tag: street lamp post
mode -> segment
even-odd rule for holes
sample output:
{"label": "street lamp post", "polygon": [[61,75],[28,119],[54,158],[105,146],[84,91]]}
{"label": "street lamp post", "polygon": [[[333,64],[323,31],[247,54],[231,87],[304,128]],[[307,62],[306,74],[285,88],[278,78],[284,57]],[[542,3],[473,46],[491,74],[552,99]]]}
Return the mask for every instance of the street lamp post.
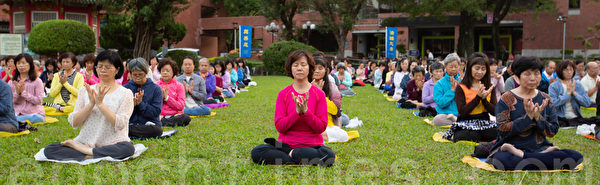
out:
{"label": "street lamp post", "polygon": [[279,31],[280,29],[280,27],[279,26],[274,23],[276,22],[271,22],[269,25],[265,26],[265,28],[268,32],[272,34],[272,42],[270,43],[274,43],[274,37],[275,33]]}
{"label": "street lamp post", "polygon": [[311,30],[315,29],[316,25],[315,24],[311,24],[310,20],[309,22],[308,20],[306,23],[302,25],[302,27],[304,30],[308,30],[308,35],[306,43],[309,44],[310,36],[310,34]]}
{"label": "street lamp post", "polygon": [[234,52],[237,52],[237,34],[238,24],[237,22],[233,22],[234,36],[233,42],[234,48]]}
{"label": "street lamp post", "polygon": [[562,16],[562,15],[558,17],[557,20],[558,21],[563,23],[563,27],[562,42],[562,60],[565,60],[565,52],[566,54],[565,47],[566,30],[566,26],[567,16]]}

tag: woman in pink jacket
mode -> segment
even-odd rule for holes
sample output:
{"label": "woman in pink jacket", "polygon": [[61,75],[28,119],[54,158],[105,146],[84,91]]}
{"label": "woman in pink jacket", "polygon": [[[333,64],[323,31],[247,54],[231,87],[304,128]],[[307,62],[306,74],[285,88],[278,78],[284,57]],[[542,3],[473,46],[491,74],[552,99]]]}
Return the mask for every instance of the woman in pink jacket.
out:
{"label": "woman in pink jacket", "polygon": [[42,105],[43,102],[44,90],[43,82],[38,78],[34,67],[33,58],[29,54],[23,53],[16,56],[14,62],[15,60],[16,67],[15,74],[12,80],[8,83],[11,88],[13,96],[14,109],[17,121],[23,122],[27,120],[32,123],[45,122],[45,111]]}
{"label": "woman in pink jacket", "polygon": [[185,106],[185,92],[184,87],[181,83],[177,82],[174,77],[178,74],[179,71],[176,63],[168,58],[164,58],[158,65],[158,69],[161,75],[161,80],[156,84],[161,87],[163,99],[163,104],[161,114],[161,122],[163,126],[186,126],[190,123],[191,119],[189,115],[183,114],[183,110]]}
{"label": "woman in pink jacket", "polygon": [[329,148],[324,146],[323,138],[321,134],[326,130],[328,118],[326,97],[323,91],[310,83],[315,67],[315,63],[312,56],[309,52],[301,50],[296,50],[289,55],[285,65],[285,70],[288,75],[294,79],[294,83],[280,91],[277,98],[275,108],[275,126],[280,135],[277,141],[273,138],[268,138],[264,140],[266,144],[260,145],[254,148],[251,153],[252,159],[255,163],[262,164],[273,164],[278,165],[297,164],[331,166],[335,160],[335,153]]}

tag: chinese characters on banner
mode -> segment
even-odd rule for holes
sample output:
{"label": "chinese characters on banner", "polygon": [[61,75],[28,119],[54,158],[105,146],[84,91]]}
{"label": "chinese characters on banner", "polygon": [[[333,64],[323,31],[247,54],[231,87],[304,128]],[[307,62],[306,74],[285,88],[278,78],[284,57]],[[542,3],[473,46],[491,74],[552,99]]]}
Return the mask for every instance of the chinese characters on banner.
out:
{"label": "chinese characters on banner", "polygon": [[240,57],[244,57],[248,58],[251,57],[251,52],[252,32],[252,26],[240,26],[240,48]]}
{"label": "chinese characters on banner", "polygon": [[386,45],[385,43],[386,49],[386,58],[396,58],[396,49],[397,31],[397,27],[386,27],[386,40],[385,38]]}

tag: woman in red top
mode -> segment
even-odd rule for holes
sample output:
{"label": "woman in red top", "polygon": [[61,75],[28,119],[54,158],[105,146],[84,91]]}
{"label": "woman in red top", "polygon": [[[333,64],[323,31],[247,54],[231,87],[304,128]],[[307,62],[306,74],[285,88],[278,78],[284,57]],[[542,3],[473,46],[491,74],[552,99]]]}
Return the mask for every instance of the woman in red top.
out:
{"label": "woman in red top", "polygon": [[8,83],[13,77],[16,68],[14,58],[13,56],[9,56],[5,58],[6,62],[6,69],[1,72],[0,73],[2,80]]}
{"label": "woman in red top", "polygon": [[335,153],[329,148],[324,146],[323,138],[321,134],[326,130],[328,118],[327,117],[327,106],[325,93],[317,87],[311,84],[315,63],[312,56],[309,52],[301,50],[296,50],[289,55],[285,65],[285,70],[288,75],[294,79],[294,83],[288,86],[279,92],[276,102],[275,113],[275,126],[280,135],[277,141],[273,138],[268,138],[264,140],[267,144],[260,145],[254,148],[251,153],[252,159],[255,163],[262,164],[273,164],[278,165],[297,164],[331,166],[335,160]]}

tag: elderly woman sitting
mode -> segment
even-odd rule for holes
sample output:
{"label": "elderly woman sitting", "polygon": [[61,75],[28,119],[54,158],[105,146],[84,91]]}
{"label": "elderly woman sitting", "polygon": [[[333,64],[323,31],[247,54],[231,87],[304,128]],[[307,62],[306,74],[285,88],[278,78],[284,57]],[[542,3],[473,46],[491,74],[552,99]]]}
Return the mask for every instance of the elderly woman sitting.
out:
{"label": "elderly woman sitting", "polygon": [[178,73],[178,68],[176,63],[169,58],[165,58],[158,64],[158,68],[161,74],[161,80],[156,84],[161,87],[163,101],[163,105],[161,113],[161,121],[163,125],[168,126],[187,126],[191,121],[190,115],[182,114],[185,106],[185,87],[174,78]]}
{"label": "elderly woman sitting", "polygon": [[69,123],[74,127],[81,127],[79,135],[74,139],[48,145],[44,150],[44,154],[48,159],[59,160],[73,160],[80,161],[91,158],[111,157],[117,159],[123,159],[132,156],[135,150],[133,145],[128,136],[128,123],[134,108],[133,96],[131,91],[117,84],[115,80],[123,74],[124,68],[118,53],[109,50],[105,50],[98,55],[94,63],[94,74],[100,78],[100,83],[92,86],[85,84],[85,88],[80,89],[77,98],[73,112],[68,117]]}
{"label": "elderly woman sitting", "polygon": [[153,80],[146,75],[149,71],[149,67],[146,61],[142,58],[137,58],[129,61],[128,66],[128,71],[130,71],[132,79],[128,83],[123,86],[130,90],[134,95],[134,102],[135,106],[129,122],[129,136],[141,138],[150,138],[162,135],[161,123],[159,119],[163,104],[161,88],[152,81]]}
{"label": "elderly woman sitting", "polygon": [[549,95],[536,89],[541,79],[542,64],[537,57],[521,57],[514,62],[512,68],[515,76],[521,82],[520,86],[503,94],[496,108],[497,121],[500,125],[498,129],[498,134],[496,142],[490,151],[487,162],[493,165],[496,169],[505,170],[542,170],[565,169],[573,169],[583,161],[583,157],[579,152],[567,149],[560,149],[547,140],[546,137],[552,137],[557,134],[559,126],[557,119],[557,111],[552,100]]}

